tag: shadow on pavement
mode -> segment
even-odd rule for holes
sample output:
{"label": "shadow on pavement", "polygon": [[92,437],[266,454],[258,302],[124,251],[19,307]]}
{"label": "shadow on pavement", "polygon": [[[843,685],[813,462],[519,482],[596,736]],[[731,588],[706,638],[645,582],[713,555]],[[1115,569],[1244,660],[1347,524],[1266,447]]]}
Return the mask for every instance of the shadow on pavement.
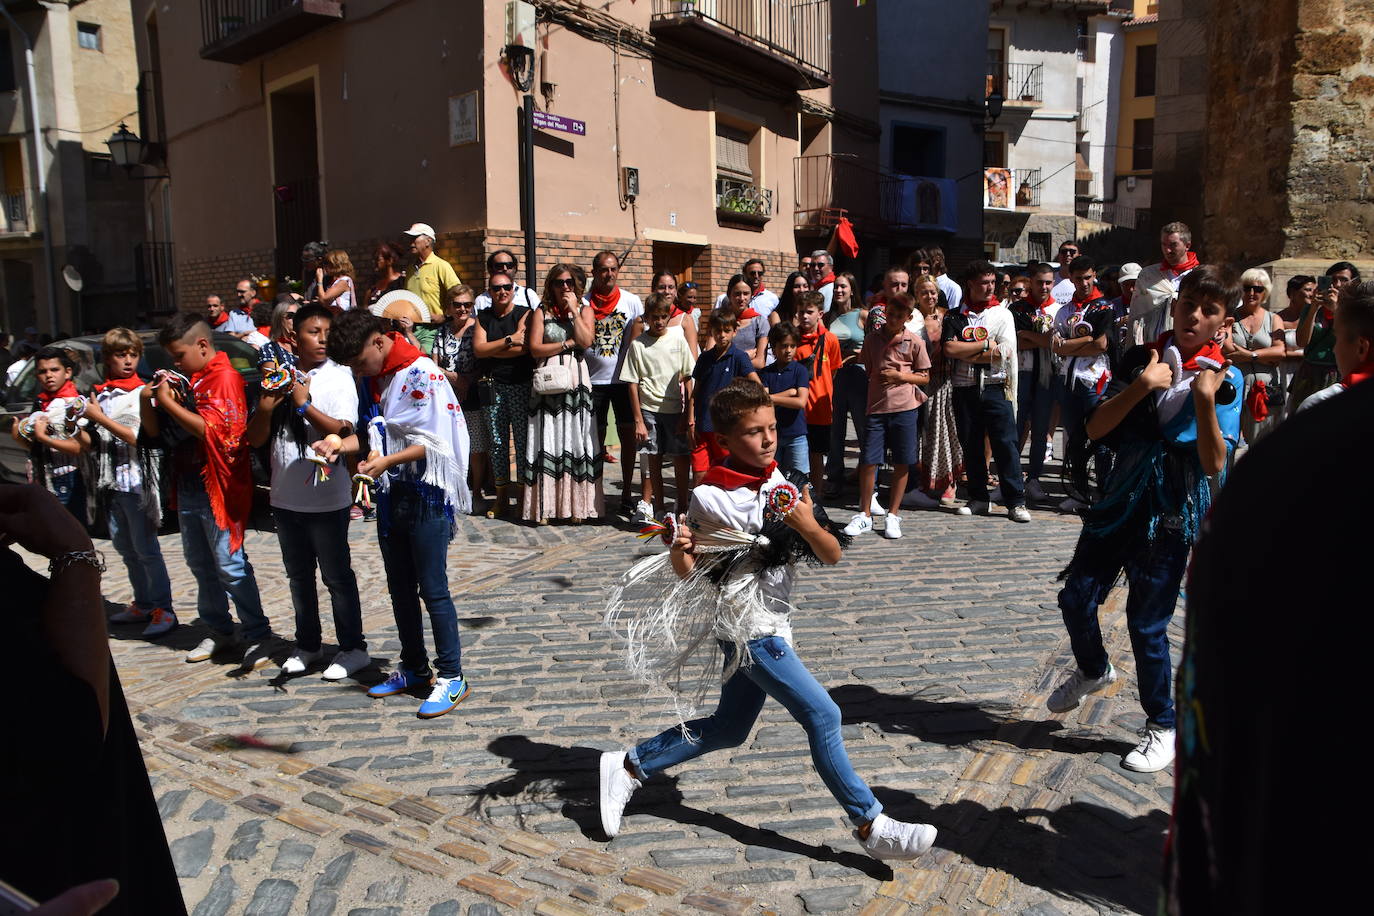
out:
{"label": "shadow on pavement", "polygon": [[[1155,911],[1167,819],[1165,812],[1133,817],[1098,805],[1074,801],[1056,810],[999,808],[993,810],[968,799],[933,807],[908,792],[875,786],[874,792],[892,817],[932,823],[940,830],[935,846],[955,853],[980,866],[1005,871],[1022,883],[1056,894],[1069,896],[1095,905],[1146,913]],[[1030,822],[1029,818],[1046,819],[1047,825]]]}
{"label": "shadow on pavement", "polygon": [[[518,796],[532,802],[554,799],[562,801],[562,814],[576,824],[586,838],[604,842],[598,807],[598,762],[602,751],[587,747],[568,747],[532,741],[521,734],[496,738],[486,746],[491,753],[507,758],[513,774],[478,788],[468,815],[484,817],[484,808],[493,802]],[[675,776],[654,778],[637,793],[624,814],[646,814],[687,825],[705,828],[727,836],[743,846],[759,846],[804,856],[818,862],[830,862],[852,868],[880,881],[892,879],[892,871],[887,865],[864,855],[801,842],[770,830],[749,826],[725,815],[702,810],[685,804]]]}

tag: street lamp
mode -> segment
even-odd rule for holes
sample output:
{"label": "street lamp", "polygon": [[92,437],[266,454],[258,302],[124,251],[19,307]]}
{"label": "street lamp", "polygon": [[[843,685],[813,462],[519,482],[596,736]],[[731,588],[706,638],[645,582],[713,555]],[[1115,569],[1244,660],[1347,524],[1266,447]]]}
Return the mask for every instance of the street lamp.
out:
{"label": "street lamp", "polygon": [[117,131],[105,142],[110,151],[111,157],[115,164],[128,171],[141,162],[144,145],[143,141],[135,134],[128,129],[126,124],[121,122]]}
{"label": "street lamp", "polygon": [[985,99],[985,107],[988,118],[988,125],[990,126],[995,123],[1002,113],[1005,99],[1000,86],[995,86],[992,91]]}

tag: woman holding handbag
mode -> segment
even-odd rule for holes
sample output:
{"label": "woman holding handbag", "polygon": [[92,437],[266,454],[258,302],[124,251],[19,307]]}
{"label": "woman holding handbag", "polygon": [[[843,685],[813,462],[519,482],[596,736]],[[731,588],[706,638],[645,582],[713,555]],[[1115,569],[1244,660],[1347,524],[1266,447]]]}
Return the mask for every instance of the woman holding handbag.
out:
{"label": "woman holding handbag", "polygon": [[543,525],[550,519],[567,518],[576,523],[602,514],[601,472],[590,375],[581,353],[593,344],[594,328],[593,306],[581,302],[584,291],[580,273],[568,264],[557,264],[547,273],[541,305],[532,311],[529,335],[529,352],[536,362],[528,410],[527,459],[520,472],[527,490],[523,517]]}

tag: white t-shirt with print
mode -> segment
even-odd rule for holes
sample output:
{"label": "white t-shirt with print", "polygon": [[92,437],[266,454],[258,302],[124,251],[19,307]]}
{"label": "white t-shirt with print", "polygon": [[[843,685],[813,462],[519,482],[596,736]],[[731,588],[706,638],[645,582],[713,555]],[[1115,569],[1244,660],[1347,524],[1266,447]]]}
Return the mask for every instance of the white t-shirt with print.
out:
{"label": "white t-shirt with print", "polygon": [[[318,513],[341,510],[352,503],[351,480],[346,463],[339,459],[331,465],[328,481],[316,483],[318,464],[303,457],[287,426],[283,425],[271,443],[271,485],[270,502],[273,507],[290,511]],[[322,365],[306,373],[310,378],[310,397],[315,407],[327,416],[352,423],[358,415],[358,392],[355,378],[350,370],[327,359]],[[324,433],[307,421],[306,452],[310,443],[323,438]],[[295,411],[294,403],[288,402],[284,410]]]}
{"label": "white t-shirt with print", "polygon": [[[643,306],[639,297],[622,289],[614,310],[604,319],[595,321],[593,345],[584,351],[592,385],[603,385],[618,382],[627,349],[626,343],[633,325],[643,314]],[[583,304],[591,304],[590,298],[584,296]]]}
{"label": "white t-shirt with print", "polygon": [[[1062,357],[1060,373],[1067,382],[1078,381],[1090,386],[1096,386],[1110,367],[1109,357],[1105,351],[1095,356]],[[1057,311],[1054,322],[1056,332],[1066,341],[1072,339],[1070,326],[1075,317],[1083,315],[1084,310],[1077,307],[1071,300]],[[1108,331],[1108,342],[1110,346],[1111,336]],[[1102,303],[1106,300],[1093,300]]]}

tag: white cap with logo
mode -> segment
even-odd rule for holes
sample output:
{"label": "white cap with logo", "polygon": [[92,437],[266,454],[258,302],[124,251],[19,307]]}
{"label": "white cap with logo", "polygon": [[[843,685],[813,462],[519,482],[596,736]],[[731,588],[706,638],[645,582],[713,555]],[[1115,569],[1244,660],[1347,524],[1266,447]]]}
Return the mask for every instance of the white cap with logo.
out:
{"label": "white cap with logo", "polygon": [[411,236],[418,236],[422,235],[427,236],[432,239],[437,238],[435,231],[428,223],[415,222],[409,229],[405,230],[405,234]]}

